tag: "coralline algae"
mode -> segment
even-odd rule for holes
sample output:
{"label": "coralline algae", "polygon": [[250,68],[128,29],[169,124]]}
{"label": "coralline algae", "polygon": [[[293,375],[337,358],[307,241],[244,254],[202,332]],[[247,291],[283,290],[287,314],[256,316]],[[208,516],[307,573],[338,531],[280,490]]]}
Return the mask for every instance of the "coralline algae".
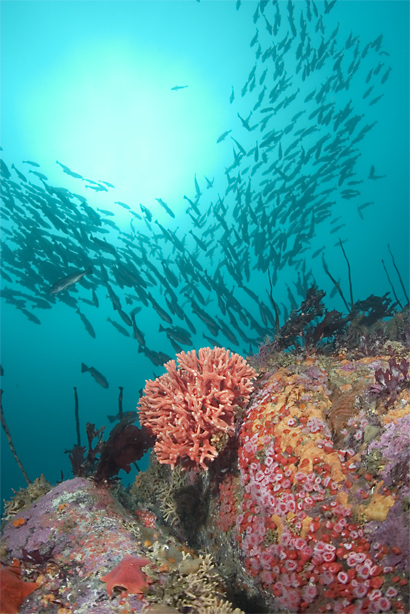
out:
{"label": "coralline algae", "polygon": [[[193,614],[215,611],[225,614],[241,614],[240,610],[234,610],[224,597],[223,584],[210,556],[197,556],[158,525],[155,514],[145,508],[128,511],[114,496],[117,491],[80,477],[60,484],[44,496],[20,511],[6,523],[0,548],[2,562],[7,563],[15,557],[23,562],[22,579],[30,590],[36,582],[39,586],[25,599],[19,610],[5,608],[14,607],[6,595],[2,604],[6,611],[28,614],[129,614],[143,611],[161,614],[183,611],[188,607]],[[124,501],[128,496],[121,490],[121,497]]]}
{"label": "coralline algae", "polygon": [[[31,572],[36,574],[40,589],[30,596],[20,609],[20,614],[31,614],[45,612],[101,614],[115,612],[121,601],[121,596],[112,601],[108,599],[105,585],[99,578],[117,565],[125,552],[134,553],[137,557],[141,552],[135,537],[127,527],[134,519],[111,494],[107,488],[97,487],[91,482],[81,478],[76,478],[60,484],[30,506],[17,513],[4,529],[2,543],[2,556],[22,558],[38,564],[30,566]],[[136,595],[131,595],[126,599],[137,613],[143,605]]]}

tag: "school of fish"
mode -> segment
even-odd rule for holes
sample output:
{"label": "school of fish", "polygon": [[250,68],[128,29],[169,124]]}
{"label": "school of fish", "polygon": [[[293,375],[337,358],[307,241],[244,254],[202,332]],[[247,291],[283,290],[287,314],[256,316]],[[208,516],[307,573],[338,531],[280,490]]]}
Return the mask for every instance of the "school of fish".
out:
{"label": "school of fish", "polygon": [[[360,143],[377,123],[373,108],[384,95],[383,89],[391,71],[388,52],[382,48],[383,35],[365,43],[352,33],[342,40],[338,26],[331,31],[326,27],[328,14],[335,8],[336,0],[317,5],[313,0],[297,2],[262,1],[255,3],[254,34],[249,44],[255,61],[242,87],[232,86],[228,104],[235,108],[232,123],[220,136],[215,135],[215,147],[232,148],[232,161],[218,181],[195,174],[191,193],[180,195],[187,207],[182,226],[190,231],[181,232],[181,213],[176,220],[172,204],[157,196],[150,205],[141,203],[138,210],[118,200],[114,203],[129,213],[128,232],[116,225],[114,212],[99,208],[96,193],[115,190],[110,182],[88,179],[57,160],[62,172],[74,178],[94,194],[88,199],[63,187],[51,185],[38,163],[28,160],[9,166],[1,159],[1,257],[2,297],[35,323],[40,325],[39,310],[51,309],[59,300],[76,311],[90,337],[97,335],[91,322],[93,310],[99,308],[99,297],[108,296],[113,306],[107,320],[120,334],[137,340],[138,348],[156,367],[171,359],[162,349],[171,346],[176,353],[194,347],[198,327],[208,345],[227,347],[250,355],[275,328],[275,316],[267,299],[252,282],[253,270],[268,275],[273,289],[283,267],[294,267],[296,293],[303,298],[314,278],[306,263],[322,254],[326,245],[312,253],[310,243],[327,217],[336,240],[344,227],[342,210],[348,204],[363,221],[363,211],[374,203],[362,201],[361,188],[369,182],[385,178],[370,161],[360,160],[369,173],[359,173]],[[153,323],[171,344],[151,349],[148,337]],[[100,385],[108,388],[108,381],[95,368],[82,365],[82,371],[89,371]],[[169,224],[160,224],[156,218],[158,206],[169,215]],[[288,284],[289,308],[294,309],[298,303]],[[176,96],[184,96],[185,85],[172,87]],[[288,317],[288,307],[282,304],[281,318]]]}

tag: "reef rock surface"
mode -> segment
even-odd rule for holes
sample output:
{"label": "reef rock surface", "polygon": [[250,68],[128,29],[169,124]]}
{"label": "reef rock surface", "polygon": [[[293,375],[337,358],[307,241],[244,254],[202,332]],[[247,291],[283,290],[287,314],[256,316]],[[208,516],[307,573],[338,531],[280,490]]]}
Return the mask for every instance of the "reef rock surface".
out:
{"label": "reef rock surface", "polygon": [[[116,483],[98,485],[81,477],[63,482],[22,509],[8,504],[9,518],[4,527],[1,548],[2,564],[11,566],[16,558],[21,564],[21,580],[39,584],[20,606],[21,614],[47,612],[51,614],[124,612],[238,613],[325,613],[357,614],[400,613],[409,611],[410,531],[410,419],[409,358],[403,346],[393,355],[346,359],[346,355],[297,357],[293,354],[278,354],[267,369],[260,370],[248,405],[236,415],[235,432],[207,470],[160,464],[153,453],[149,470],[139,474],[130,490]],[[119,582],[108,587],[104,579],[115,577]],[[132,560],[136,575],[126,566]]]}
{"label": "reef rock surface", "polygon": [[350,361],[343,356],[300,359],[281,356],[282,367],[261,375],[243,419],[238,440],[238,472],[228,472],[219,486],[219,499],[212,508],[218,530],[215,540],[226,546],[219,562],[235,573],[244,568],[243,580],[263,597],[265,611],[284,611],[313,613],[338,612],[349,614],[408,611],[410,471],[410,397],[408,387],[408,362],[405,358],[371,357]]}
{"label": "reef rock surface", "polygon": [[189,608],[189,612],[200,613],[210,611],[241,614],[239,610],[233,610],[223,595],[222,582],[209,556],[197,556],[169,534],[164,526],[158,527],[154,513],[146,509],[133,509],[132,513],[120,501],[126,503],[127,493],[116,485],[96,485],[90,480],[77,478],[61,483],[33,503],[14,513],[5,524],[0,545],[3,569],[15,559],[22,568],[22,582],[33,591],[18,608],[9,596],[10,591],[2,590],[0,612],[67,614],[123,614],[142,611],[160,614],[170,614]]}

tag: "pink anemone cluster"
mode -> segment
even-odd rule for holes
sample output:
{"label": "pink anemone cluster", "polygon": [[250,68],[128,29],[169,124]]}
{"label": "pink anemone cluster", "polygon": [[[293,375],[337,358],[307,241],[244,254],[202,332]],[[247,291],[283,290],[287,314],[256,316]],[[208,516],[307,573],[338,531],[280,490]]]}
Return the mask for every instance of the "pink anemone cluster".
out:
{"label": "pink anemone cluster", "polygon": [[392,566],[404,556],[399,542],[386,543],[382,533],[380,541],[374,540],[373,517],[382,528],[389,519],[389,512],[398,501],[398,488],[391,483],[392,491],[380,480],[378,474],[367,473],[361,454],[367,451],[364,443],[358,455],[352,448],[335,449],[325,417],[329,395],[325,386],[311,390],[298,374],[282,368],[271,375],[253,396],[252,403],[248,406],[240,428],[238,453],[239,475],[227,475],[219,487],[217,527],[226,532],[237,542],[246,575],[265,592],[273,611],[288,611],[300,614],[379,614],[383,612],[401,613],[407,611],[405,593],[409,582],[402,566]]}
{"label": "pink anemone cluster", "polygon": [[170,464],[173,469],[178,461],[188,461],[205,470],[208,463],[213,461],[235,430],[235,418],[238,407],[244,409],[253,388],[251,380],[255,377],[255,372],[242,357],[223,348],[213,348],[203,348],[198,351],[184,352],[177,354],[178,366],[173,359],[165,365],[167,372],[155,380],[147,381],[139,406],[140,422],[156,435],[155,452],[160,463]]}

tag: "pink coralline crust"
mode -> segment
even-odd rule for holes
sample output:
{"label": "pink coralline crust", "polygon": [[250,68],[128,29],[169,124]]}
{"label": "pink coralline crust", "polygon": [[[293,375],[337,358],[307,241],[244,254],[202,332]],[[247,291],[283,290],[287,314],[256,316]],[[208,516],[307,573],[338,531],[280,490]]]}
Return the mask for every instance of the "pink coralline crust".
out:
{"label": "pink coralline crust", "polygon": [[212,437],[225,434],[229,436],[235,432],[235,406],[245,407],[253,387],[251,379],[255,377],[255,372],[242,357],[223,348],[201,348],[197,354],[195,350],[177,354],[178,367],[173,359],[164,366],[168,372],[153,381],[147,381],[144,391],[145,395],[139,402],[140,423],[152,430],[156,437],[155,452],[160,463],[169,464],[174,468],[179,459],[185,461],[189,459],[197,466],[203,469],[207,469],[207,463],[212,462],[218,454],[218,450],[211,442]]}

